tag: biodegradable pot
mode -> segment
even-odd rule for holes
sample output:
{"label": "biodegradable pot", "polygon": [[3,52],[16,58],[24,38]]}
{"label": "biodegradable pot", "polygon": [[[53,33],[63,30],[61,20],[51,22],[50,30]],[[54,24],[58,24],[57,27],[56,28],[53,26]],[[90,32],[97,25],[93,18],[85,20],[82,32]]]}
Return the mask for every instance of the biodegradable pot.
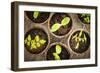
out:
{"label": "biodegradable pot", "polygon": [[[69,46],[72,50],[73,51],[77,53],[81,53],[79,54],[83,53],[89,49],[90,43],[90,38],[89,33],[85,30],[81,29],[77,29],[79,30],[74,30],[74,32],[71,32],[73,33],[69,36],[68,43]],[[85,37],[84,36],[85,33],[85,35],[87,40],[86,42],[82,42],[82,39],[79,43],[79,47],[77,49],[76,47],[77,43],[75,38],[74,37],[77,33],[79,37],[79,34],[81,30],[82,30],[82,33],[81,38]],[[79,42],[79,39],[78,40]],[[83,33],[84,33],[84,34],[83,34]]]}
{"label": "biodegradable pot", "polygon": [[55,60],[53,54],[55,51],[56,53],[55,47],[56,45],[60,45],[62,48],[62,50],[60,54],[59,55],[61,59],[61,60],[65,60],[70,58],[70,54],[67,47],[65,47],[67,46],[61,43],[56,42],[56,43],[51,44],[49,48],[46,53],[46,60]]}
{"label": "biodegradable pot", "polygon": [[47,40],[46,41],[46,43],[40,47],[36,48],[37,49],[32,49],[28,46],[25,44],[24,44],[27,51],[31,53],[32,54],[40,54],[43,50],[47,48],[49,44],[49,38],[48,34],[43,28],[35,27],[31,29],[27,32],[26,33],[24,39],[30,34],[31,35],[31,39],[34,39],[37,34],[40,38],[41,39]]}
{"label": "biodegradable pot", "polygon": [[33,12],[35,11],[25,11],[28,18],[35,23],[45,23],[49,17],[50,13],[48,12],[39,12],[39,14],[37,18],[35,19],[33,16]]}
{"label": "biodegradable pot", "polygon": [[[77,14],[77,15],[79,19],[83,24],[90,24],[90,22],[88,23],[85,21],[84,22],[84,18],[87,16],[83,17],[81,17],[81,14]],[[90,15],[89,18],[90,20]]]}
{"label": "biodegradable pot", "polygon": [[52,34],[57,37],[62,37],[68,35],[68,34],[72,28],[72,20],[70,16],[66,13],[52,13],[51,17],[49,18],[48,25],[49,30],[50,30],[51,26],[56,23],[57,23],[61,24],[61,20],[65,17],[70,17],[71,20],[70,21],[67,26],[61,26],[57,31],[53,32],[50,31],[51,33]]}

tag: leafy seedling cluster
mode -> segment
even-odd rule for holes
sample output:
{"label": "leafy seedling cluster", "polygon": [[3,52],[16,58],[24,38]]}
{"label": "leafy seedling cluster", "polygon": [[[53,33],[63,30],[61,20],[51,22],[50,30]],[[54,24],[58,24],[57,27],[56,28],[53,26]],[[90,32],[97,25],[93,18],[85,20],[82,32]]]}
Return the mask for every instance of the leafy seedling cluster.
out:
{"label": "leafy seedling cluster", "polygon": [[83,17],[83,22],[88,23],[89,25],[90,21],[90,14],[80,14],[81,16],[82,19]]}
{"label": "leafy seedling cluster", "polygon": [[34,11],[33,14],[33,18],[36,19],[38,18],[39,14],[39,12],[38,11]]}
{"label": "leafy seedling cluster", "polygon": [[40,39],[40,38],[37,34],[33,40],[32,41],[31,35],[28,35],[28,37],[26,37],[25,42],[26,45],[30,47],[32,48],[30,49],[36,49],[42,46],[46,43],[46,40],[42,39]]}
{"label": "leafy seedling cluster", "polygon": [[[71,38],[74,39],[77,44],[76,43],[75,49],[78,49],[80,45],[80,42],[84,43],[88,42],[87,41],[86,35],[83,33],[82,29],[79,33],[78,35],[78,33]],[[81,36],[84,35],[84,37]]]}
{"label": "leafy seedling cluster", "polygon": [[70,20],[70,18],[68,17],[66,17],[62,19],[61,24],[60,23],[56,23],[51,26],[51,32],[56,32],[59,28],[63,26],[67,26],[69,24]]}
{"label": "leafy seedling cluster", "polygon": [[61,60],[60,55],[59,57],[60,52],[61,54],[62,48],[60,45],[56,45],[55,48],[56,52],[53,53],[53,55],[56,61],[57,60]]}

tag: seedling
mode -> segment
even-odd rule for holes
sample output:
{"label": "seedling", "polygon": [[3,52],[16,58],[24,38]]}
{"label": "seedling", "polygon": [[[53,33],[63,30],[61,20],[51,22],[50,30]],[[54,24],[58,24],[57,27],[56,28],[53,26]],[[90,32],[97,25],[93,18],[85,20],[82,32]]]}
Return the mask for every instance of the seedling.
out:
{"label": "seedling", "polygon": [[62,48],[60,45],[56,45],[55,48],[56,52],[53,53],[53,55],[56,61],[57,60],[61,60],[60,55],[59,57],[60,52],[61,54]]}
{"label": "seedling", "polygon": [[34,19],[37,19],[39,15],[39,12],[38,11],[34,11],[33,14]]}
{"label": "seedling", "polygon": [[[79,33],[78,35],[78,33],[73,36],[72,39],[74,39],[76,43],[75,49],[78,49],[80,45],[80,42],[84,43],[88,42],[87,41],[86,35],[83,33],[82,29]],[[82,36],[83,34],[83,38]]]}
{"label": "seedling", "polygon": [[33,40],[31,39],[31,35],[27,35],[29,36],[25,39],[25,43],[26,45],[31,47],[31,49],[36,49],[40,47],[46,43],[46,40],[42,39],[40,39],[40,38],[37,34]]}
{"label": "seedling", "polygon": [[70,18],[68,17],[66,17],[62,19],[61,24],[60,23],[56,23],[52,25],[51,30],[51,32],[56,32],[59,28],[63,26],[67,26],[69,24],[70,20]]}
{"label": "seedling", "polygon": [[83,17],[83,22],[88,23],[89,25],[90,21],[90,14],[80,14],[81,16],[82,19]]}

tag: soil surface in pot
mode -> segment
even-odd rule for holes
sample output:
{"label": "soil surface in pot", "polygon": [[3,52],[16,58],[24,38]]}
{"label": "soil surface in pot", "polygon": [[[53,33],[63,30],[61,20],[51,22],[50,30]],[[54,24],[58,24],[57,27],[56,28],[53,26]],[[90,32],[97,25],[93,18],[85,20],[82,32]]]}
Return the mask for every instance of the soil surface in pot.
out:
{"label": "soil surface in pot", "polygon": [[[68,48],[64,48],[66,47],[60,45],[62,48],[62,50],[60,54],[59,53],[60,60],[70,59],[68,58],[70,58],[70,54],[66,49]],[[47,52],[46,59],[49,60],[55,60],[53,53],[57,52],[56,51],[55,46],[57,45],[52,45],[54,46],[51,46],[49,50]]]}
{"label": "soil surface in pot", "polygon": [[86,51],[86,49],[87,51],[90,45],[90,37],[88,33],[84,31],[81,32],[80,30],[75,32],[71,35],[69,42],[69,44],[72,50],[77,53],[82,53]]}
{"label": "soil surface in pot", "polygon": [[39,17],[35,18],[33,16],[34,11],[25,11],[27,16],[28,16],[29,20],[30,19],[35,23],[42,23],[48,19],[50,14],[49,12],[39,12],[38,16]]}
{"label": "soil surface in pot", "polygon": [[[27,51],[29,51],[30,53],[32,53],[32,54],[38,54],[43,51],[47,46],[48,45],[48,37],[47,34],[44,32],[45,31],[39,28],[34,28],[30,30],[25,34],[24,40],[30,35],[31,36],[31,40],[34,40],[35,37],[38,36],[39,37],[39,39],[37,39],[38,43],[41,44],[39,43],[41,39],[42,40],[42,39],[45,40],[45,43],[40,46],[38,45],[39,47],[37,47],[34,49],[34,48],[33,49],[29,46],[27,44],[24,43],[25,47],[27,49]],[[31,45],[31,42],[30,42],[30,45]],[[24,41],[24,42],[26,42]],[[35,40],[36,41],[36,40]]]}
{"label": "soil surface in pot", "polygon": [[90,14],[78,14],[78,16],[81,21],[82,22],[86,24],[90,24]]}
{"label": "soil surface in pot", "polygon": [[72,26],[72,20],[70,16],[68,14],[64,13],[55,13],[52,17],[50,21],[50,28],[51,28],[53,24],[57,23],[61,24],[62,19],[66,17],[70,17],[71,20],[70,21],[67,26],[62,26],[55,32],[53,32],[55,35],[62,36],[66,34],[71,30]]}

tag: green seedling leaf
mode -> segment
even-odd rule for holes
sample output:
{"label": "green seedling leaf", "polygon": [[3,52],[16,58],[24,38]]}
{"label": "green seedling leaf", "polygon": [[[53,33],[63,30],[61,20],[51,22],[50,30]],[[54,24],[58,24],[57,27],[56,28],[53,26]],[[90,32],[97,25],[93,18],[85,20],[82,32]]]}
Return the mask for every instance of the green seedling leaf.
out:
{"label": "green seedling leaf", "polygon": [[31,44],[36,44],[35,40],[31,40]]}
{"label": "green seedling leaf", "polygon": [[25,44],[27,43],[27,38],[24,40]]}
{"label": "green seedling leaf", "polygon": [[31,49],[36,49],[36,47],[37,49],[36,44],[32,43],[31,45]]}
{"label": "green seedling leaf", "polygon": [[84,38],[82,38],[82,43],[84,43]]}
{"label": "green seedling leaf", "polygon": [[35,41],[38,42],[39,42],[40,39],[38,35],[35,37]]}
{"label": "green seedling leaf", "polygon": [[30,46],[30,42],[28,40],[27,45],[28,46]]}
{"label": "green seedling leaf", "polygon": [[46,40],[40,40],[40,44],[45,44],[46,42]]}
{"label": "green seedling leaf", "polygon": [[81,14],[81,17],[85,17],[85,14]]}
{"label": "green seedling leaf", "polygon": [[57,31],[60,27],[61,25],[58,23],[54,23],[56,24],[53,24],[51,28],[51,32],[53,32]]}
{"label": "green seedling leaf", "polygon": [[79,47],[79,42],[78,42],[75,48],[76,49],[80,48]]}
{"label": "green seedling leaf", "polygon": [[76,36],[75,41],[78,42],[78,37],[77,38]]}
{"label": "green seedling leaf", "polygon": [[73,36],[72,39],[76,38],[78,34],[77,34]]}
{"label": "green seedling leaf", "polygon": [[90,21],[89,17],[86,17],[85,19],[84,17],[84,21],[88,23],[90,22]]}
{"label": "green seedling leaf", "polygon": [[59,55],[57,53],[53,53],[53,55],[56,61],[57,60],[61,60]]}
{"label": "green seedling leaf", "polygon": [[37,19],[39,14],[39,12],[38,11],[34,11],[33,15],[34,19]]}
{"label": "green seedling leaf", "polygon": [[82,39],[82,38],[77,38],[79,39],[79,43]]}
{"label": "green seedling leaf", "polygon": [[59,54],[61,53],[62,49],[63,48],[59,45],[56,45],[56,53]]}
{"label": "green seedling leaf", "polygon": [[79,34],[79,37],[83,36],[82,35],[82,29]]}
{"label": "green seedling leaf", "polygon": [[66,17],[62,19],[61,24],[63,26],[68,25],[69,21],[70,23],[70,18],[68,17]]}
{"label": "green seedling leaf", "polygon": [[41,46],[40,43],[36,43],[36,46],[39,47]]}
{"label": "green seedling leaf", "polygon": [[30,41],[31,41],[31,35],[28,35],[28,36],[27,40]]}
{"label": "green seedling leaf", "polygon": [[84,38],[86,44],[87,40],[86,35],[84,33]]}

